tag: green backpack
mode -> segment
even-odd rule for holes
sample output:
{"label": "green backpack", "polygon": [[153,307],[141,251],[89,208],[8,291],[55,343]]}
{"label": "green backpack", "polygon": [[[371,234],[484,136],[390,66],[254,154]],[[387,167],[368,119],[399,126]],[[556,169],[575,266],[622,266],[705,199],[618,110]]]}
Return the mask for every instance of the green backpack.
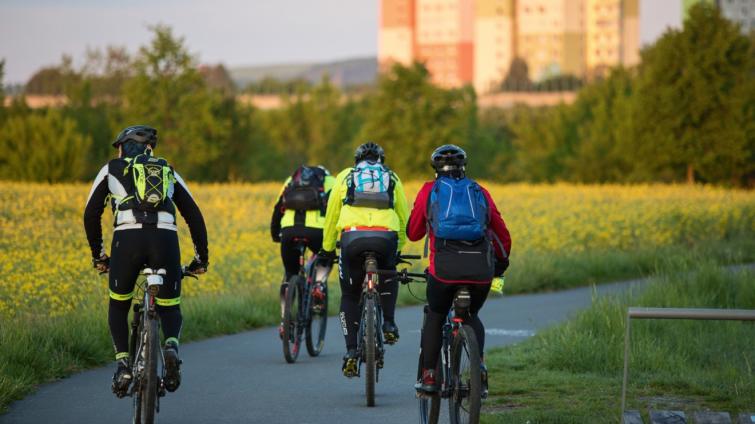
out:
{"label": "green backpack", "polygon": [[172,186],[175,182],[175,178],[173,170],[165,159],[152,156],[148,152],[136,156],[128,162],[129,164],[124,173],[132,172],[134,187],[134,194],[133,194],[137,209],[144,211],[163,211],[167,209],[165,204]]}

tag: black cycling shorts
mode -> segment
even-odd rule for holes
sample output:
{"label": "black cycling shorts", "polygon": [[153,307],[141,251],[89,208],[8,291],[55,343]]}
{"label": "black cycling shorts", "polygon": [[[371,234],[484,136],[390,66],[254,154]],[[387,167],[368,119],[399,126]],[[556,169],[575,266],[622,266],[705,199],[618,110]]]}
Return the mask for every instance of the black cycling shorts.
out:
{"label": "black cycling shorts", "polygon": [[286,227],[281,230],[281,257],[284,265],[286,276],[285,278],[287,282],[291,276],[298,274],[299,270],[299,257],[300,253],[296,243],[296,239],[307,239],[306,245],[313,253],[317,253],[322,247],[323,235],[323,230],[315,228],[299,226],[293,226],[291,227]]}

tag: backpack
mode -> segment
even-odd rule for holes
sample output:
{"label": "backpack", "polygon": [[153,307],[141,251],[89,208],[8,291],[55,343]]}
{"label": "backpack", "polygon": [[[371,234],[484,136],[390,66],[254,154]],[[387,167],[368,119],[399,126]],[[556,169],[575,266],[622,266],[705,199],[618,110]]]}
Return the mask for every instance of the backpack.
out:
{"label": "backpack", "polygon": [[300,166],[293,174],[282,195],[282,204],[284,208],[291,210],[317,210],[323,208],[324,184],[326,173],[322,168],[316,167]]}
{"label": "backpack", "polygon": [[392,177],[392,171],[382,164],[369,161],[362,161],[354,167],[346,178],[347,192],[344,204],[353,206],[380,209],[389,209],[394,207],[393,191],[396,183]]}
{"label": "backpack", "polygon": [[173,169],[164,158],[155,157],[147,152],[126,160],[128,164],[123,171],[125,177],[130,173],[133,184],[130,188],[131,194],[119,205],[118,210],[132,209],[138,223],[157,223],[157,212],[162,211],[173,213],[174,208],[170,198],[175,180]]}
{"label": "backpack", "polygon": [[494,250],[490,240],[488,227],[489,219],[489,210],[487,201],[480,186],[474,181],[466,177],[459,179],[448,177],[438,177],[435,182],[429,195],[427,212],[428,225],[435,237],[435,250],[434,267],[436,276],[446,281],[491,281],[494,271]]}

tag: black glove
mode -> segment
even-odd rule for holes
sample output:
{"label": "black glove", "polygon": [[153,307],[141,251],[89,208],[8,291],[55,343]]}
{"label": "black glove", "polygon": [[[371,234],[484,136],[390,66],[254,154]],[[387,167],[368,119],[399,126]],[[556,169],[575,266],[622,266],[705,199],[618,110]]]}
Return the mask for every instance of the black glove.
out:
{"label": "black glove", "polygon": [[331,264],[335,262],[337,258],[335,251],[327,251],[323,249],[322,249],[317,253],[318,259],[324,261],[322,262],[327,263]]}
{"label": "black glove", "polygon": [[195,257],[192,261],[186,268],[186,272],[192,274],[202,274],[206,272],[209,265],[209,261],[207,260],[203,261],[198,258],[200,257]]}
{"label": "black glove", "polygon": [[276,243],[280,243],[281,241],[281,236],[279,232],[274,232],[271,234],[272,240],[272,241]]}
{"label": "black glove", "polygon": [[495,267],[494,276],[499,277],[503,275],[506,270],[509,266],[509,261],[508,257],[501,260],[501,259],[496,258],[495,263]]}
{"label": "black glove", "polygon": [[92,258],[92,263],[94,268],[100,273],[106,273],[109,271],[110,265],[109,266],[110,258],[103,252],[99,258]]}

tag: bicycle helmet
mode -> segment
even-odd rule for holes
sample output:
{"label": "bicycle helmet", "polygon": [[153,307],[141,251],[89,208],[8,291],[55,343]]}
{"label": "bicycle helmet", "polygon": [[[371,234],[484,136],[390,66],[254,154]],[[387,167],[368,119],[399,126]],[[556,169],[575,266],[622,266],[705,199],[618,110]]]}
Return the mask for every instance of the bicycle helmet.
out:
{"label": "bicycle helmet", "polygon": [[358,147],[355,152],[355,164],[365,160],[371,160],[378,161],[382,164],[385,160],[385,156],[383,148],[377,144],[373,142],[366,142]]}
{"label": "bicycle helmet", "polygon": [[437,171],[448,171],[460,169],[463,170],[467,160],[466,152],[458,146],[451,144],[446,144],[435,149],[431,156],[431,166]]}
{"label": "bicycle helmet", "polygon": [[133,126],[130,126],[121,131],[121,132],[116,138],[112,145],[115,148],[124,143],[131,141],[141,144],[149,144],[153,149],[157,144],[157,130],[151,127],[144,125],[137,125]]}

